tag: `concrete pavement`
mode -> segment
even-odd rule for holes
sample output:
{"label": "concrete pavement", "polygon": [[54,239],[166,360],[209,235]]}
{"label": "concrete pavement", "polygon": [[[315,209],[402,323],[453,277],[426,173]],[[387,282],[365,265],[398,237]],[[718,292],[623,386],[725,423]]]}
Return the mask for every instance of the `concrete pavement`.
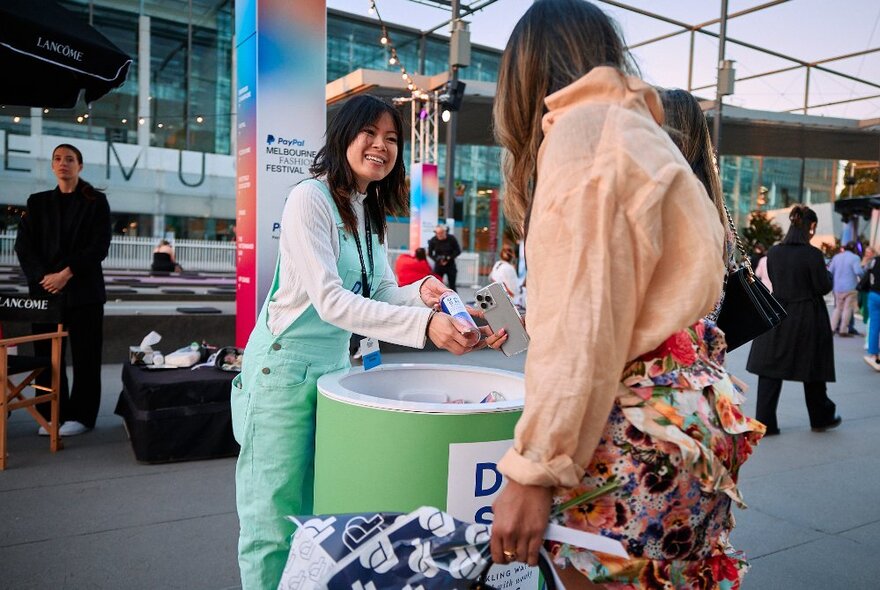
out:
{"label": "concrete pavement", "polygon": [[[234,459],[143,466],[135,462],[121,419],[112,413],[121,387],[119,365],[104,366],[104,396],[97,428],[87,435],[65,439],[66,448],[54,456],[49,452],[47,439],[36,437],[36,424],[21,410],[10,421],[8,470],[0,473],[0,587],[12,590],[39,588],[80,589],[229,589],[239,587],[236,559],[237,522],[234,505]],[[738,523],[732,542],[749,556],[753,566],[742,587],[748,590],[877,589],[880,570],[873,543],[880,537],[880,455],[880,376],[862,361],[862,338],[835,339],[838,380],[828,390],[845,422],[838,429],[822,434],[810,432],[801,386],[790,382],[784,386],[779,412],[780,436],[765,439],[742,471],[741,484],[749,509],[735,512]],[[436,362],[484,365],[521,371],[525,357],[509,359],[493,351],[480,351],[462,359],[443,352],[384,353],[383,362]],[[754,389],[757,379],[743,370],[749,347],[731,353],[728,368]],[[750,399],[746,409],[753,413],[754,399]]]}

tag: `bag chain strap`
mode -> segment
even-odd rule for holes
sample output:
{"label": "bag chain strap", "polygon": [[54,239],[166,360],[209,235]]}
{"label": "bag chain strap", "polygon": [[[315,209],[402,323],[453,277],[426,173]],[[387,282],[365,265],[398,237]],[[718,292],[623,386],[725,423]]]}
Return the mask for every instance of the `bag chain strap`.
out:
{"label": "bag chain strap", "polygon": [[726,203],[723,203],[723,205],[730,229],[734,236],[737,248],[740,252],[741,258],[740,264],[747,269],[747,272],[749,276],[749,282],[754,282],[755,278],[755,274],[748,256],[747,255],[744,246],[733,222],[732,217]]}

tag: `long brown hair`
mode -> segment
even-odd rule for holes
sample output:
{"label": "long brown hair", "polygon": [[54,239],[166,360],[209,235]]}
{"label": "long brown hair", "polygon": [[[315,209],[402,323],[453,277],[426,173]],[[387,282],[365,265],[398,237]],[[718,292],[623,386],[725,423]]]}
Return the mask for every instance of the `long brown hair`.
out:
{"label": "long brown hair", "polygon": [[398,141],[397,157],[390,173],[382,180],[369,183],[366,191],[365,214],[369,216],[372,226],[377,229],[380,241],[384,243],[387,226],[386,215],[404,216],[408,213],[409,199],[405,178],[406,174],[403,158],[403,123],[400,114],[393,106],[378,98],[368,95],[361,95],[348,100],[332,118],[326,132],[326,143],[319,151],[309,171],[315,177],[326,175],[330,191],[346,229],[352,236],[357,234],[357,220],[351,201],[351,195],[357,191],[357,181],[347,160],[347,149],[365,127],[376,122],[384,113],[389,114],[397,131]]}
{"label": "long brown hair", "polygon": [[[75,190],[79,191],[89,200],[94,200],[100,191],[79,176],[77,186]],[[63,143],[58,145],[53,149],[52,156],[53,161],[55,153],[60,149],[66,149],[73,152],[78,163],[78,164],[83,165],[83,156],[80,150],[71,144]]]}
{"label": "long brown hair", "polygon": [[505,150],[502,162],[502,170],[505,182],[504,210],[507,218],[518,232],[523,234],[536,180],[538,149],[543,139],[542,118],[545,112],[544,98],[576,81],[597,66],[608,65],[625,72],[635,71],[622,37],[613,21],[597,7],[584,0],[536,0],[515,26],[501,60],[494,104],[494,128],[496,140]]}
{"label": "long brown hair", "polygon": [[717,211],[722,224],[726,228],[728,224],[719,172],[706,118],[696,98],[690,93],[681,89],[660,89],[660,95],[665,115],[665,129],[705,188]]}

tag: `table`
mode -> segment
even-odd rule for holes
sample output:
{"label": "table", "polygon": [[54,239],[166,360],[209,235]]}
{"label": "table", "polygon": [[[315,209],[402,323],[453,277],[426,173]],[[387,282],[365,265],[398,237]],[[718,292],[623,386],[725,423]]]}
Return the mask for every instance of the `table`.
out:
{"label": "table", "polygon": [[122,370],[122,389],[114,412],[123,418],[137,462],[158,463],[236,456],[240,448],[233,438],[230,405],[231,380],[237,374],[210,367],[154,370],[125,363]]}

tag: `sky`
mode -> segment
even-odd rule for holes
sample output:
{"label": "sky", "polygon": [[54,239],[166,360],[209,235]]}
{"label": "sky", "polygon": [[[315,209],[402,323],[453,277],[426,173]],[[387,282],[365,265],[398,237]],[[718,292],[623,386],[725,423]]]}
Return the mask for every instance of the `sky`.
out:
{"label": "sky", "polygon": [[[810,62],[880,47],[880,2],[873,0],[790,0],[763,10],[728,20],[727,37]],[[725,98],[725,104],[772,111],[783,111],[803,108],[807,69],[799,68],[793,71],[736,83],[734,94]],[[633,54],[645,81],[661,86],[687,88],[690,35],[686,33],[634,49]],[[531,4],[530,0],[498,0],[482,10],[465,18],[470,23],[471,41],[476,44],[502,49],[518,19]],[[618,2],[693,25],[720,18],[721,0],[624,0]],[[449,10],[427,6],[408,0],[374,0],[383,21],[423,30],[431,29],[449,19]],[[809,105],[817,105],[854,98],[880,95],[880,87],[871,86],[813,69],[810,75]],[[593,1],[617,21],[628,44],[632,45],[675,31],[678,27],[597,0]],[[718,40],[698,33],[695,39],[693,87],[712,86],[694,93],[713,99],[718,55]],[[725,57],[735,61],[737,78],[776,70],[794,63],[728,42],[725,49]],[[832,62],[823,66],[880,85],[880,51],[870,54]],[[810,108],[809,114],[860,119],[880,119],[880,99],[873,99],[832,106]],[[327,6],[369,18],[369,0],[327,0]],[[769,3],[768,0],[728,0],[728,14]],[[465,5],[477,6],[486,0],[464,1]],[[448,35],[448,25],[437,32]],[[706,29],[718,33],[718,24]],[[466,69],[461,77],[467,79]]]}

